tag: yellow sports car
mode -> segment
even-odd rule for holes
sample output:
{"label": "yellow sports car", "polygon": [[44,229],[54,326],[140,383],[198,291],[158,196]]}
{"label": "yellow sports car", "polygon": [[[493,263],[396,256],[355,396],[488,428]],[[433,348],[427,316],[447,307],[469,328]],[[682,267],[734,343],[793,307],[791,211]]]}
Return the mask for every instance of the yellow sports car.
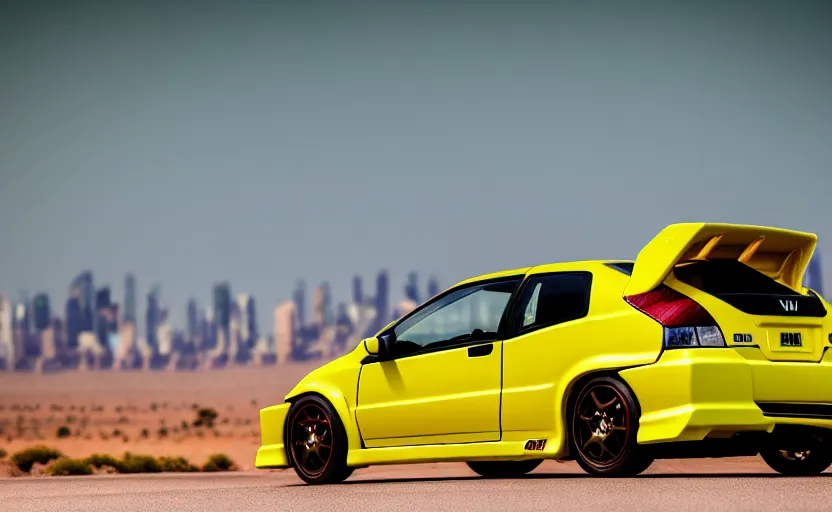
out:
{"label": "yellow sports car", "polygon": [[359,344],[354,350],[308,374],[285,398],[285,402],[260,410],[262,444],[255,459],[257,468],[291,467],[309,484],[340,482],[356,469],[370,465],[462,460],[484,477],[516,477],[534,470],[544,459],[575,460],[588,473],[600,476],[626,476],[641,473],[657,458],[714,457],[760,455],[771,468],[786,475],[810,475],[824,472],[832,463],[832,325],[828,303],[801,283],[817,242],[815,234],[765,227],[725,224],[695,223],[669,225],[641,250],[635,262],[595,261],[550,264],[495,273],[460,282]]}

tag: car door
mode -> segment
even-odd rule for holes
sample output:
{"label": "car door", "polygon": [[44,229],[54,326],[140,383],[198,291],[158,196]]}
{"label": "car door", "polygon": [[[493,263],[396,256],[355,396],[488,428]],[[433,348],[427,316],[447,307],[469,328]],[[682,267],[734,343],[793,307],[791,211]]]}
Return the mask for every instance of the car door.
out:
{"label": "car door", "polygon": [[[508,317],[506,329],[508,335],[503,344],[503,389],[501,409],[503,438],[515,436],[519,432],[548,433],[555,428],[554,421],[557,416],[555,387],[566,372],[577,362],[597,352],[597,346],[586,340],[596,335],[596,331],[587,331],[587,324],[582,321],[589,312],[593,274],[583,271],[572,271],[531,275],[524,283]],[[602,325],[596,324],[595,329],[603,329]]]}
{"label": "car door", "polygon": [[451,290],[408,315],[387,331],[394,339],[389,360],[366,362],[360,372],[356,416],[362,438],[367,448],[430,444],[495,441],[500,439],[501,345],[498,333],[508,303],[522,277],[482,282]]}

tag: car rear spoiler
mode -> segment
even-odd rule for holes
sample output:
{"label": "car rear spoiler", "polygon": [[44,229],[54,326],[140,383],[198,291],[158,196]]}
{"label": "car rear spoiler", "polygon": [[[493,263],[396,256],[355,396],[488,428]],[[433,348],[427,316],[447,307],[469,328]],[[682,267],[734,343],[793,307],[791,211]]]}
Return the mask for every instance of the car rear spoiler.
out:
{"label": "car rear spoiler", "polygon": [[654,289],[664,281],[675,265],[689,261],[721,259],[735,259],[748,265],[796,291],[801,292],[804,274],[817,244],[816,234],[760,226],[707,223],[681,223],[667,226],[646,245],[638,254],[630,280],[624,292],[625,296],[648,292]]}

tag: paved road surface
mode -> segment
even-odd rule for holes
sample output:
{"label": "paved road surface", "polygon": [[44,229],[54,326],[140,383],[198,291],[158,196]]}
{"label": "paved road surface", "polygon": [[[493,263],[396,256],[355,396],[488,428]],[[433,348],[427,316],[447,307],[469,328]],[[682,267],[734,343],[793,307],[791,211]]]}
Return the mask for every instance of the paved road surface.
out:
{"label": "paved road surface", "polygon": [[375,467],[357,471],[345,484],[329,486],[306,486],[290,471],[258,472],[213,475],[207,474],[21,478],[0,480],[0,511],[84,511],[150,512],[197,511],[239,512],[320,511],[334,512],[363,511],[503,511],[584,510],[618,512],[633,510],[715,510],[721,512],[736,510],[756,511],[777,510],[832,510],[832,472],[819,477],[796,479],[777,476],[756,459],[724,459],[717,461],[660,461],[647,474],[632,479],[606,480],[586,477],[573,463],[559,464],[548,460],[528,477],[520,480],[484,480],[474,476],[465,465],[455,464]]}

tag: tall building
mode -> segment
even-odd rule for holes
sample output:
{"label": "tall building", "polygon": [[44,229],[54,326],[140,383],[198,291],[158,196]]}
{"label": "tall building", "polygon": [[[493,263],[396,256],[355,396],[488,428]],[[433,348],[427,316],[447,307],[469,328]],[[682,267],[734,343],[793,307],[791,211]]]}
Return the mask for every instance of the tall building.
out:
{"label": "tall building", "polygon": [[381,270],[377,276],[376,287],[375,306],[377,313],[378,330],[391,321],[389,306],[389,278],[386,270]]}
{"label": "tall building", "polygon": [[319,287],[315,289],[314,304],[314,322],[320,329],[333,323],[331,308],[331,297],[328,283],[324,282]]}
{"label": "tall building", "polygon": [[106,348],[110,346],[110,342],[111,332],[115,331],[114,327],[115,323],[113,315],[110,287],[103,287],[96,292],[95,299],[96,321],[96,336],[98,341],[101,346]]}
{"label": "tall building", "polygon": [[230,321],[232,305],[230,285],[225,282],[214,285],[213,293],[214,315],[214,321],[216,324],[224,329],[228,329]]}
{"label": "tall building", "polygon": [[198,307],[195,299],[190,299],[187,304],[187,337],[189,341],[193,341],[200,336],[199,314]]}
{"label": "tall building", "polygon": [[5,365],[4,368],[10,370],[14,369],[16,358],[13,331],[13,326],[12,303],[0,292],[0,360],[0,365]]}
{"label": "tall building", "polygon": [[31,323],[30,316],[30,309],[27,302],[20,302],[16,304],[13,318],[14,326],[13,332],[14,342],[14,351],[18,360],[29,357],[33,353],[40,352],[32,349],[32,342],[30,328]]}
{"label": "tall building", "polygon": [[427,292],[428,298],[432,298],[439,294],[441,291],[437,278],[435,276],[431,276],[428,281],[427,288]]}
{"label": "tall building", "polygon": [[34,317],[35,330],[40,333],[50,327],[51,321],[51,312],[49,298],[46,293],[41,293],[36,295],[33,301]]}
{"label": "tall building", "polygon": [[89,271],[84,271],[77,276],[72,282],[70,286],[70,297],[75,297],[79,299],[79,304],[81,311],[81,330],[84,332],[94,332],[94,298],[95,293],[93,285],[93,274]]}
{"label": "tall building", "polygon": [[352,302],[359,305],[363,305],[364,301],[363,291],[363,287],[362,278],[358,275],[354,275],[352,282]]}
{"label": "tall building", "polygon": [[216,329],[217,346],[215,348],[217,354],[227,355],[230,347],[231,335],[230,327],[232,310],[232,302],[230,286],[227,282],[215,284],[213,294],[213,301],[214,311],[213,318]]}
{"label": "tall building", "polygon": [[410,301],[416,304],[420,304],[420,300],[418,284],[418,275],[415,271],[411,271],[408,275],[407,280],[404,291],[405,296],[406,300]]}
{"label": "tall building", "polygon": [[83,332],[83,317],[80,298],[76,297],[70,297],[67,302],[66,309],[66,327],[67,333],[66,342],[69,349],[74,350],[78,348],[79,338],[80,333]]}
{"label": "tall building", "polygon": [[237,307],[239,311],[240,339],[245,347],[252,349],[256,343],[259,337],[256,314],[256,304],[254,299],[250,294],[238,294],[237,301]]}
{"label": "tall building", "polygon": [[127,274],[125,278],[125,288],[124,311],[124,321],[135,324],[137,320],[136,297],[136,282],[133,274]]}
{"label": "tall building", "polygon": [[301,280],[297,282],[295,290],[293,293],[293,299],[295,303],[298,321],[301,325],[305,325],[306,320],[305,315],[306,296],[305,293],[305,282]]}
{"label": "tall building", "polygon": [[151,350],[155,351],[158,347],[158,343],[157,334],[158,328],[161,323],[159,298],[160,292],[158,285],[152,287],[151,291],[147,294],[146,327],[147,344]]}
{"label": "tall building", "polygon": [[817,248],[810,262],[804,277],[804,285],[813,290],[819,295],[825,297],[823,290],[823,278],[821,268],[821,257]]}
{"label": "tall building", "polygon": [[297,345],[296,334],[298,330],[298,325],[297,304],[293,301],[287,301],[276,306],[274,311],[275,347],[277,362],[282,364],[292,359]]}

